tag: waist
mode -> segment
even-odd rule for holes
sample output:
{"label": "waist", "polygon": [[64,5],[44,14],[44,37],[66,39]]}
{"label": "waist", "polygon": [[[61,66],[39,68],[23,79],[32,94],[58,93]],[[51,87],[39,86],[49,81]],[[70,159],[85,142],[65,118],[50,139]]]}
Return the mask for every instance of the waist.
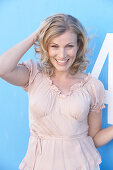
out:
{"label": "waist", "polygon": [[47,140],[75,140],[81,138],[87,137],[87,132],[85,133],[74,135],[58,135],[60,136],[56,135],[48,135],[40,134],[36,132],[32,131],[30,131],[30,136],[34,136],[33,137]]}

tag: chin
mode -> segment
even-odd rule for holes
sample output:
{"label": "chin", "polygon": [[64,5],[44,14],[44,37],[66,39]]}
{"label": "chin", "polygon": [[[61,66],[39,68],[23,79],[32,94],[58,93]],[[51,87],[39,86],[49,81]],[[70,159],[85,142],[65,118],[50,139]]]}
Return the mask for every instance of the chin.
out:
{"label": "chin", "polygon": [[61,72],[65,72],[69,71],[69,68],[63,68],[55,67],[55,70]]}

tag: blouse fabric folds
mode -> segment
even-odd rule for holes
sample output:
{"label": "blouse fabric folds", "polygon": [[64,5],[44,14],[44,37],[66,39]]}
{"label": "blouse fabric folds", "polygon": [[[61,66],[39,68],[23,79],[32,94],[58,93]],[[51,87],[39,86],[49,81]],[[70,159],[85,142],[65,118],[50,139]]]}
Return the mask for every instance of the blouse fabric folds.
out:
{"label": "blouse fabric folds", "polygon": [[29,121],[30,135],[28,149],[26,154],[19,167],[20,170],[94,170],[101,162],[101,158],[99,153],[95,147],[92,138],[88,134],[88,124],[87,120],[89,112],[94,112],[93,114],[104,107],[104,95],[105,93],[103,84],[89,73],[83,78],[81,82],[74,84],[70,89],[69,93],[65,94],[62,93],[57,86],[54,85],[50,77],[46,74],[42,73],[39,65],[35,60],[28,60],[22,63],[28,69],[30,74],[29,83],[22,88],[28,92],[29,100]]}

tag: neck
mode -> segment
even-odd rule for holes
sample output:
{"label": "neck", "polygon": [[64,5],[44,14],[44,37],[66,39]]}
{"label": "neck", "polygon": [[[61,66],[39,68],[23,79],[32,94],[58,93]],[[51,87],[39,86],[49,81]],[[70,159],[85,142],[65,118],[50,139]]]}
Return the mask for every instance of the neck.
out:
{"label": "neck", "polygon": [[70,71],[65,72],[57,71],[55,71],[55,75],[54,73],[53,77],[59,80],[65,80],[68,79],[66,78],[71,79],[75,78],[74,79],[76,78],[78,79],[82,76],[80,75],[84,76],[84,73],[82,73],[78,71],[75,75],[72,75],[68,72]]}
{"label": "neck", "polygon": [[62,79],[66,79],[70,76],[69,72],[63,72],[55,71],[54,77],[55,77],[60,80]]}

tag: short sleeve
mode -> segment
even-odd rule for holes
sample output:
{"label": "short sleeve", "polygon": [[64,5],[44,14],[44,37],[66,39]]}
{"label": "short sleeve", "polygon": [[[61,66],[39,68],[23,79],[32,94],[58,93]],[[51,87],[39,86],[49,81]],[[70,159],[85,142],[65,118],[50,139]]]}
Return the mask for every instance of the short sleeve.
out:
{"label": "short sleeve", "polygon": [[92,97],[90,109],[90,113],[91,111],[95,111],[95,112],[103,109],[104,108],[105,108],[104,102],[105,96],[105,91],[103,83],[99,80],[93,77],[91,85],[91,91]]}
{"label": "short sleeve", "polygon": [[18,64],[19,65],[23,65],[28,69],[29,73],[30,77],[29,75],[29,80],[27,84],[24,86],[21,87],[26,91],[28,91],[29,88],[33,82],[36,76],[39,72],[40,71],[40,67],[39,63],[32,59],[30,59],[26,61]]}

